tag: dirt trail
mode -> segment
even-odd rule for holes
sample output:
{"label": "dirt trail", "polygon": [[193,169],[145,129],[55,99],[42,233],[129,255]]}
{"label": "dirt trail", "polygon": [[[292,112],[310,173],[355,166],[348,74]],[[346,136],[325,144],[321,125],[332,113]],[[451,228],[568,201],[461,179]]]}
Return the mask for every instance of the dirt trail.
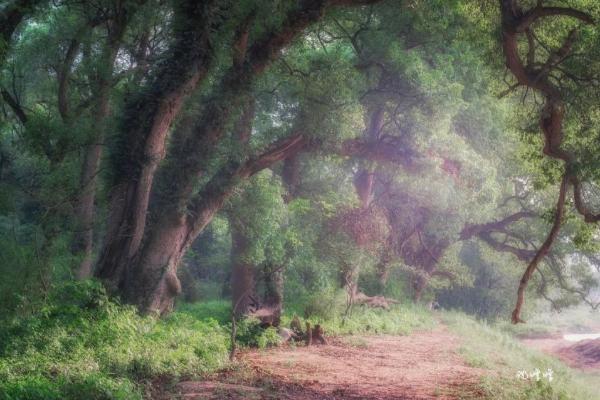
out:
{"label": "dirt trail", "polygon": [[390,399],[456,399],[479,398],[477,386],[483,371],[466,365],[458,353],[461,340],[442,326],[430,332],[421,332],[406,336],[375,336],[340,338],[325,346],[297,347],[285,347],[263,351],[250,351],[240,356],[244,366],[218,375],[208,382],[182,382],[175,389],[181,398],[188,399]]}
{"label": "dirt trail", "polygon": [[586,371],[600,371],[600,339],[583,340],[578,342],[571,342],[564,339],[562,334],[558,334],[554,336],[546,338],[529,338],[521,339],[521,342],[527,346],[541,351],[558,358],[570,367],[580,369]]}

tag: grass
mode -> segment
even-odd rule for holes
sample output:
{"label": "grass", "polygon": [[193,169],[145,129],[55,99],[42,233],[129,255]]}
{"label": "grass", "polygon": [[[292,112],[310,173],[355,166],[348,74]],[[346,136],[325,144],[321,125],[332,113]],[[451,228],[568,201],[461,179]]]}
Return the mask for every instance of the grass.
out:
{"label": "grass", "polygon": [[508,321],[504,320],[497,324],[498,328],[504,331],[520,337],[544,337],[562,334],[566,332],[573,333],[581,333],[600,332],[600,321],[598,311],[591,310],[588,306],[583,305],[577,307],[565,310],[562,312],[539,312],[531,316],[527,323],[514,325]]}
{"label": "grass", "polygon": [[182,303],[177,306],[177,313],[188,315],[193,318],[200,321],[209,321],[213,320],[218,322],[220,325],[225,325],[231,322],[231,302],[227,300],[211,300],[207,301],[194,303]]}
{"label": "grass", "polygon": [[[335,304],[325,312],[316,313],[307,318],[312,325],[321,324],[325,329],[327,335],[379,334],[407,335],[417,330],[429,330],[435,326],[436,322],[429,311],[424,307],[412,304],[393,305],[389,311],[359,306],[354,308],[348,317],[343,316],[344,308],[343,304]],[[230,326],[231,306],[229,301],[221,300],[215,300],[206,302],[190,304],[182,304],[177,307],[177,314],[187,315],[199,321],[208,321],[215,320],[223,326]],[[282,326],[288,326],[295,314],[291,312],[285,312],[282,318]],[[242,332],[244,327],[242,322]]]}
{"label": "grass", "polygon": [[[68,283],[54,290],[47,301],[31,314],[2,321],[0,325],[0,400],[52,400],[56,399],[127,400],[141,399],[155,380],[165,384],[201,376],[228,365],[230,317],[230,304],[226,301],[213,301],[191,304],[182,304],[169,317],[160,320],[139,316],[133,308],[110,301],[101,286],[94,282]],[[598,400],[594,388],[600,387],[600,377],[589,375],[570,369],[555,359],[524,347],[513,336],[519,332],[502,325],[494,326],[479,322],[463,314],[450,312],[432,314],[424,308],[410,304],[400,304],[388,311],[358,307],[346,318],[342,317],[343,306],[329,307],[320,311],[316,307],[309,319],[312,324],[321,324],[329,335],[343,336],[350,346],[363,347],[365,342],[353,335],[376,334],[406,335],[418,331],[430,330],[442,320],[466,344],[459,350],[468,364],[488,371],[481,383],[481,390],[492,400]],[[261,330],[255,320],[240,321],[237,339],[242,346],[267,347],[278,343],[279,338],[274,329]],[[536,369],[554,371],[554,380],[527,381],[516,379],[517,371],[532,371]],[[289,312],[283,316],[283,324],[288,325],[294,314]],[[545,326],[543,321],[525,329],[530,331]]]}
{"label": "grass", "polygon": [[[407,335],[418,330],[430,330],[437,324],[429,311],[422,307],[410,304],[402,304],[400,305],[393,305],[389,311],[360,306],[355,308],[349,316],[345,318],[341,314],[335,314],[326,318],[313,317],[309,318],[313,324],[318,323],[324,326],[327,334],[332,335],[380,334],[401,335]],[[283,322],[288,322],[285,318]]]}
{"label": "grass", "polygon": [[[557,359],[524,346],[515,338],[513,334],[488,324],[477,321],[470,317],[460,313],[444,312],[441,316],[442,321],[449,326],[450,330],[462,338],[464,344],[459,351],[469,365],[487,370],[481,382],[481,388],[488,399],[501,400],[598,400],[600,397],[597,390],[600,386],[600,376],[589,374],[572,369],[565,365]],[[537,368],[543,373],[549,369],[553,371],[553,381],[542,376],[538,382],[536,379],[526,380],[517,377],[518,371],[534,372]]]}
{"label": "grass", "polygon": [[46,304],[30,316],[11,319],[0,326],[0,400],[107,399],[141,399],[145,389],[153,379],[176,380],[186,376],[197,376],[226,365],[229,342],[227,330],[214,319],[199,320],[183,313],[176,313],[163,320],[139,316],[133,308],[110,302],[101,286],[93,282],[68,284],[54,291]]}

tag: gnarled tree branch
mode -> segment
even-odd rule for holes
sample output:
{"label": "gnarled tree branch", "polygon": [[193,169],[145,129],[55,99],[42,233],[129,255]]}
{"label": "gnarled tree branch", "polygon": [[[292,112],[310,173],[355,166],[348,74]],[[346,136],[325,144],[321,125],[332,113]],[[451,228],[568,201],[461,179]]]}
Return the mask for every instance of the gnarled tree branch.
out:
{"label": "gnarled tree branch", "polygon": [[[558,50],[552,52],[541,68],[535,68],[534,50],[530,48],[528,52],[529,57],[528,64],[524,64],[519,51],[519,35],[525,33],[529,36],[534,36],[531,30],[534,22],[541,18],[549,16],[566,16],[575,18],[587,24],[593,24],[594,20],[589,14],[572,8],[556,7],[543,7],[542,3],[538,2],[537,6],[524,13],[518,5],[518,0],[500,0],[502,19],[502,43],[507,66],[520,85],[539,91],[544,96],[545,102],[540,121],[540,125],[544,138],[544,145],[543,152],[548,156],[563,161],[565,165],[565,172],[562,179],[554,222],[552,228],[545,241],[529,264],[521,280],[517,295],[517,302],[512,315],[512,323],[524,322],[519,318],[524,298],[524,293],[530,278],[540,261],[549,251],[560,229],[564,208],[566,193],[570,184],[578,182],[574,172],[575,157],[566,150],[562,148],[564,115],[566,107],[560,89],[551,81],[550,74],[562,60],[570,54],[576,38],[576,31],[572,30]],[[581,201],[580,190],[576,188],[575,200],[579,202],[578,212],[586,211]],[[585,221],[594,220],[593,216],[588,216]],[[534,46],[533,40],[529,40],[529,46]]]}
{"label": "gnarled tree branch", "polygon": [[560,188],[559,195],[552,227],[546,239],[533,258],[527,267],[521,279],[517,294],[517,301],[514,309],[512,313],[512,322],[515,324],[520,322],[524,322],[520,317],[521,310],[524,300],[524,294],[530,279],[537,267],[540,261],[547,255],[559,233],[564,213],[565,200],[569,185],[569,179],[567,175],[565,175],[562,180]]}

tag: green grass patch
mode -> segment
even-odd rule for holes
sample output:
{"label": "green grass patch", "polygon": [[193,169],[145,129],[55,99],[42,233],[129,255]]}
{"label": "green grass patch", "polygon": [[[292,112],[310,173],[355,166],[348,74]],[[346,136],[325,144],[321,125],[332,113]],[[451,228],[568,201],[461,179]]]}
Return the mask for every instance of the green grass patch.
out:
{"label": "green grass patch", "polygon": [[[109,299],[101,285],[91,281],[66,284],[52,291],[49,299],[29,315],[15,317],[0,324],[0,400],[84,399],[101,400],[141,399],[148,384],[159,377],[162,383],[197,377],[228,365],[231,307],[229,301],[213,301],[179,305],[176,312],[161,320],[139,316],[132,307],[120,305]],[[398,304],[387,310],[356,306],[349,315],[343,317],[343,303],[321,310],[314,306],[308,320],[313,324],[322,324],[328,336],[344,336],[350,346],[362,347],[366,343],[351,335],[387,334],[405,335],[434,328],[440,319],[465,342],[460,352],[468,364],[489,371],[481,383],[481,389],[490,399],[507,400],[590,400],[598,398],[593,388],[600,387],[600,377],[589,375],[570,369],[555,359],[524,347],[514,337],[515,332],[504,327],[485,324],[463,314],[448,312],[433,314],[423,307],[410,304]],[[247,319],[238,322],[238,342],[241,346],[265,348],[280,343],[275,329],[261,329],[257,320]],[[541,371],[552,370],[554,380],[526,381],[516,378],[519,371],[533,371],[537,368]],[[288,312],[282,317],[282,324],[287,327],[295,314]]]}
{"label": "green grass patch", "polygon": [[[383,334],[400,335],[407,335],[415,331],[422,330],[430,330],[436,325],[436,321],[428,310],[420,306],[409,304],[401,304],[399,305],[393,305],[390,310],[376,309],[360,306],[355,307],[351,313],[347,316],[340,314],[333,313],[324,317],[318,316],[311,316],[308,320],[313,324],[321,324],[324,328],[327,335]],[[294,315],[287,315],[282,319],[282,323],[287,327]]]}
{"label": "green grass patch", "polygon": [[96,282],[68,283],[53,291],[47,303],[32,315],[12,319],[0,326],[0,399],[140,399],[145,383],[157,377],[176,380],[183,376],[194,376],[226,366],[229,341],[228,332],[216,320],[207,318],[201,320],[184,313],[175,313],[162,320],[139,316],[132,307],[119,305],[109,300],[103,288]]}
{"label": "green grass patch", "polygon": [[207,301],[194,303],[182,303],[177,306],[177,313],[188,315],[199,321],[207,321],[216,320],[219,324],[224,325],[231,323],[231,300],[212,300]]}
{"label": "green grass patch", "polygon": [[[449,326],[450,330],[462,338],[464,344],[460,349],[461,354],[469,365],[487,370],[480,387],[489,399],[500,400],[598,400],[598,389],[600,385],[600,376],[589,374],[569,368],[557,359],[526,347],[517,340],[512,333],[501,330],[494,326],[479,321],[460,313],[446,312],[441,314],[442,321]],[[537,368],[542,374],[540,380],[532,379],[523,379],[517,376],[521,370],[532,374]],[[552,370],[552,381],[542,375],[549,370]]]}

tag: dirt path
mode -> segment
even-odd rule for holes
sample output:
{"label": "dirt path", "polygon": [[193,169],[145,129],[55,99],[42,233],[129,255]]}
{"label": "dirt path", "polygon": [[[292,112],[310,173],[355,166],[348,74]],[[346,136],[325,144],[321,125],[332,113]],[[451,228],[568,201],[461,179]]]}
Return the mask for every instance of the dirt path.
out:
{"label": "dirt path", "polygon": [[599,373],[600,369],[600,339],[586,340],[575,342],[568,341],[564,339],[562,334],[558,334],[553,337],[543,338],[527,338],[521,339],[522,343],[527,346],[541,351],[550,355],[558,358],[572,368],[580,369],[589,372],[594,372]]}
{"label": "dirt path", "polygon": [[247,352],[241,356],[242,366],[215,376],[211,381],[197,382],[182,382],[174,389],[180,398],[189,399],[396,399],[459,399],[478,398],[477,386],[483,371],[466,365],[458,353],[460,339],[442,326],[430,332],[415,333],[409,336],[376,336],[341,338],[326,346],[292,347]]}

